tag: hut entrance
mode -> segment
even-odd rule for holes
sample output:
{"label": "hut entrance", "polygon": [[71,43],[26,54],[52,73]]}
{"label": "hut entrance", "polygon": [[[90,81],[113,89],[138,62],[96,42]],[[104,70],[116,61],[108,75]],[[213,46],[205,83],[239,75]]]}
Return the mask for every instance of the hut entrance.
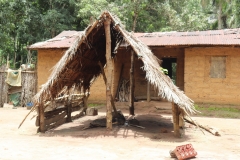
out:
{"label": "hut entrance", "polygon": [[162,66],[163,68],[168,70],[168,76],[171,78],[175,85],[176,85],[177,77],[177,73],[176,75],[177,71],[177,58],[163,58],[162,61]]}
{"label": "hut entrance", "polygon": [[173,81],[175,85],[179,87],[183,92],[184,90],[184,58],[182,56],[172,57],[168,56],[170,57],[163,57],[161,58],[162,62],[161,66],[166,69],[168,70],[168,75]]}

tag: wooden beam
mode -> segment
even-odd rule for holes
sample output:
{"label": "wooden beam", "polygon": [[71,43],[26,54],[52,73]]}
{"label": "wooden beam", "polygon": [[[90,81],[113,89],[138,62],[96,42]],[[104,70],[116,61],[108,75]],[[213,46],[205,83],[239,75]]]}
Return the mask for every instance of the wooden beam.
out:
{"label": "wooden beam", "polygon": [[130,115],[134,115],[134,87],[135,89],[134,80],[134,52],[132,49],[131,54],[131,61],[130,76],[130,90],[129,105],[129,113]]}
{"label": "wooden beam", "polygon": [[180,138],[181,137],[179,123],[179,109],[177,105],[173,102],[172,103],[172,112],[173,120],[174,134],[175,136]]}
{"label": "wooden beam", "polygon": [[108,17],[107,16],[104,22],[105,33],[106,39],[106,53],[107,71],[107,75],[106,92],[106,127],[108,130],[112,130],[112,110],[111,99],[111,95],[112,77],[113,69],[111,53],[111,34],[110,29],[111,19]]}
{"label": "wooden beam", "polygon": [[65,117],[67,114],[67,112],[62,112],[64,113],[61,113],[50,118],[45,120],[45,125],[47,126],[53,123],[55,123],[60,120],[64,118],[65,118]]}
{"label": "wooden beam", "polygon": [[[100,61],[98,63],[101,69],[101,70],[103,77],[105,85],[107,84],[107,79],[102,65]],[[119,115],[117,113],[117,112],[114,101],[112,94],[111,97],[111,104],[113,108],[115,116]]]}
{"label": "wooden beam", "polygon": [[72,122],[71,116],[72,110],[72,103],[68,101],[67,108],[67,122]]}
{"label": "wooden beam", "polygon": [[151,82],[147,81],[147,102],[150,102],[151,100],[150,87],[150,83]]}
{"label": "wooden beam", "polygon": [[39,131],[43,133],[45,132],[45,119],[44,110],[44,106],[40,104],[38,107],[39,121],[40,126],[39,127]]}

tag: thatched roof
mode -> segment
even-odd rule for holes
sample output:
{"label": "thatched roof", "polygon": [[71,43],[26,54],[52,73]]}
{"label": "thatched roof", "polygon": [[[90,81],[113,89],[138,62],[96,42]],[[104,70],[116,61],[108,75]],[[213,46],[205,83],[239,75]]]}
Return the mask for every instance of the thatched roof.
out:
{"label": "thatched roof", "polygon": [[158,58],[152,53],[148,47],[123,28],[117,17],[106,11],[102,13],[98,19],[91,25],[86,28],[84,32],[78,34],[76,40],[72,45],[65,53],[59,62],[55,66],[51,75],[46,83],[37,94],[34,98],[34,102],[35,106],[41,104],[45,101],[54,99],[64,88],[68,90],[73,86],[79,86],[83,92],[88,91],[91,85],[97,77],[101,74],[101,70],[98,64],[99,60],[104,66],[106,63],[106,59],[105,55],[106,51],[106,44],[104,26],[104,21],[107,16],[111,19],[111,34],[112,56],[114,57],[114,52],[118,47],[119,42],[123,40],[130,44],[130,45],[135,52],[137,56],[141,59],[144,64],[142,68],[146,73],[146,79],[158,90],[158,94],[171,102],[175,103],[187,113],[193,113],[195,110],[193,105],[193,101],[175,86],[169,77],[165,75],[160,69]]}

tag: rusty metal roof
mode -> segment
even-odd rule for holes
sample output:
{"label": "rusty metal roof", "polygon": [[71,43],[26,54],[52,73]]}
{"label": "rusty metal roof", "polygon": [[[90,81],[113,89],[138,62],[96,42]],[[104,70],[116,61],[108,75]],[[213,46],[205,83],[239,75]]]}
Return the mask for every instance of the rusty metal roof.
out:
{"label": "rusty metal roof", "polygon": [[240,28],[236,28],[238,29],[234,29],[214,30],[203,31],[185,32],[163,32],[143,33],[136,33],[135,36],[144,43],[149,46],[167,46],[188,45],[240,45]]}
{"label": "rusty metal roof", "polygon": [[[149,46],[171,46],[184,45],[182,46],[189,45],[240,45],[240,28],[235,29],[213,30],[204,31],[184,32],[164,32],[142,33],[134,33],[135,38],[136,37],[144,43]],[[81,31],[64,31],[60,33],[60,34],[53,38],[43,42],[39,42],[32,45],[27,48],[31,49],[37,49],[60,48],[69,48],[76,38],[77,34],[83,32]],[[124,44],[120,45],[124,47]]]}
{"label": "rusty metal roof", "polygon": [[58,48],[69,48],[75,40],[77,38],[77,34],[81,33],[83,31],[64,31],[60,33],[60,34],[53,38],[42,42],[38,42],[28,47],[28,49],[41,49]]}

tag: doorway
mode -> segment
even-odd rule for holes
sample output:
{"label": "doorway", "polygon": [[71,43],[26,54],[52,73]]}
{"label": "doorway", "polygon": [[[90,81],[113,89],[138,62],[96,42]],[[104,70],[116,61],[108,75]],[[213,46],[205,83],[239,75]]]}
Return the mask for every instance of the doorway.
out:
{"label": "doorway", "polygon": [[169,58],[162,58],[162,66],[161,64],[162,68],[163,68],[168,70],[168,74],[167,74],[172,80],[175,85],[177,85],[177,58],[171,58],[167,57]]}

